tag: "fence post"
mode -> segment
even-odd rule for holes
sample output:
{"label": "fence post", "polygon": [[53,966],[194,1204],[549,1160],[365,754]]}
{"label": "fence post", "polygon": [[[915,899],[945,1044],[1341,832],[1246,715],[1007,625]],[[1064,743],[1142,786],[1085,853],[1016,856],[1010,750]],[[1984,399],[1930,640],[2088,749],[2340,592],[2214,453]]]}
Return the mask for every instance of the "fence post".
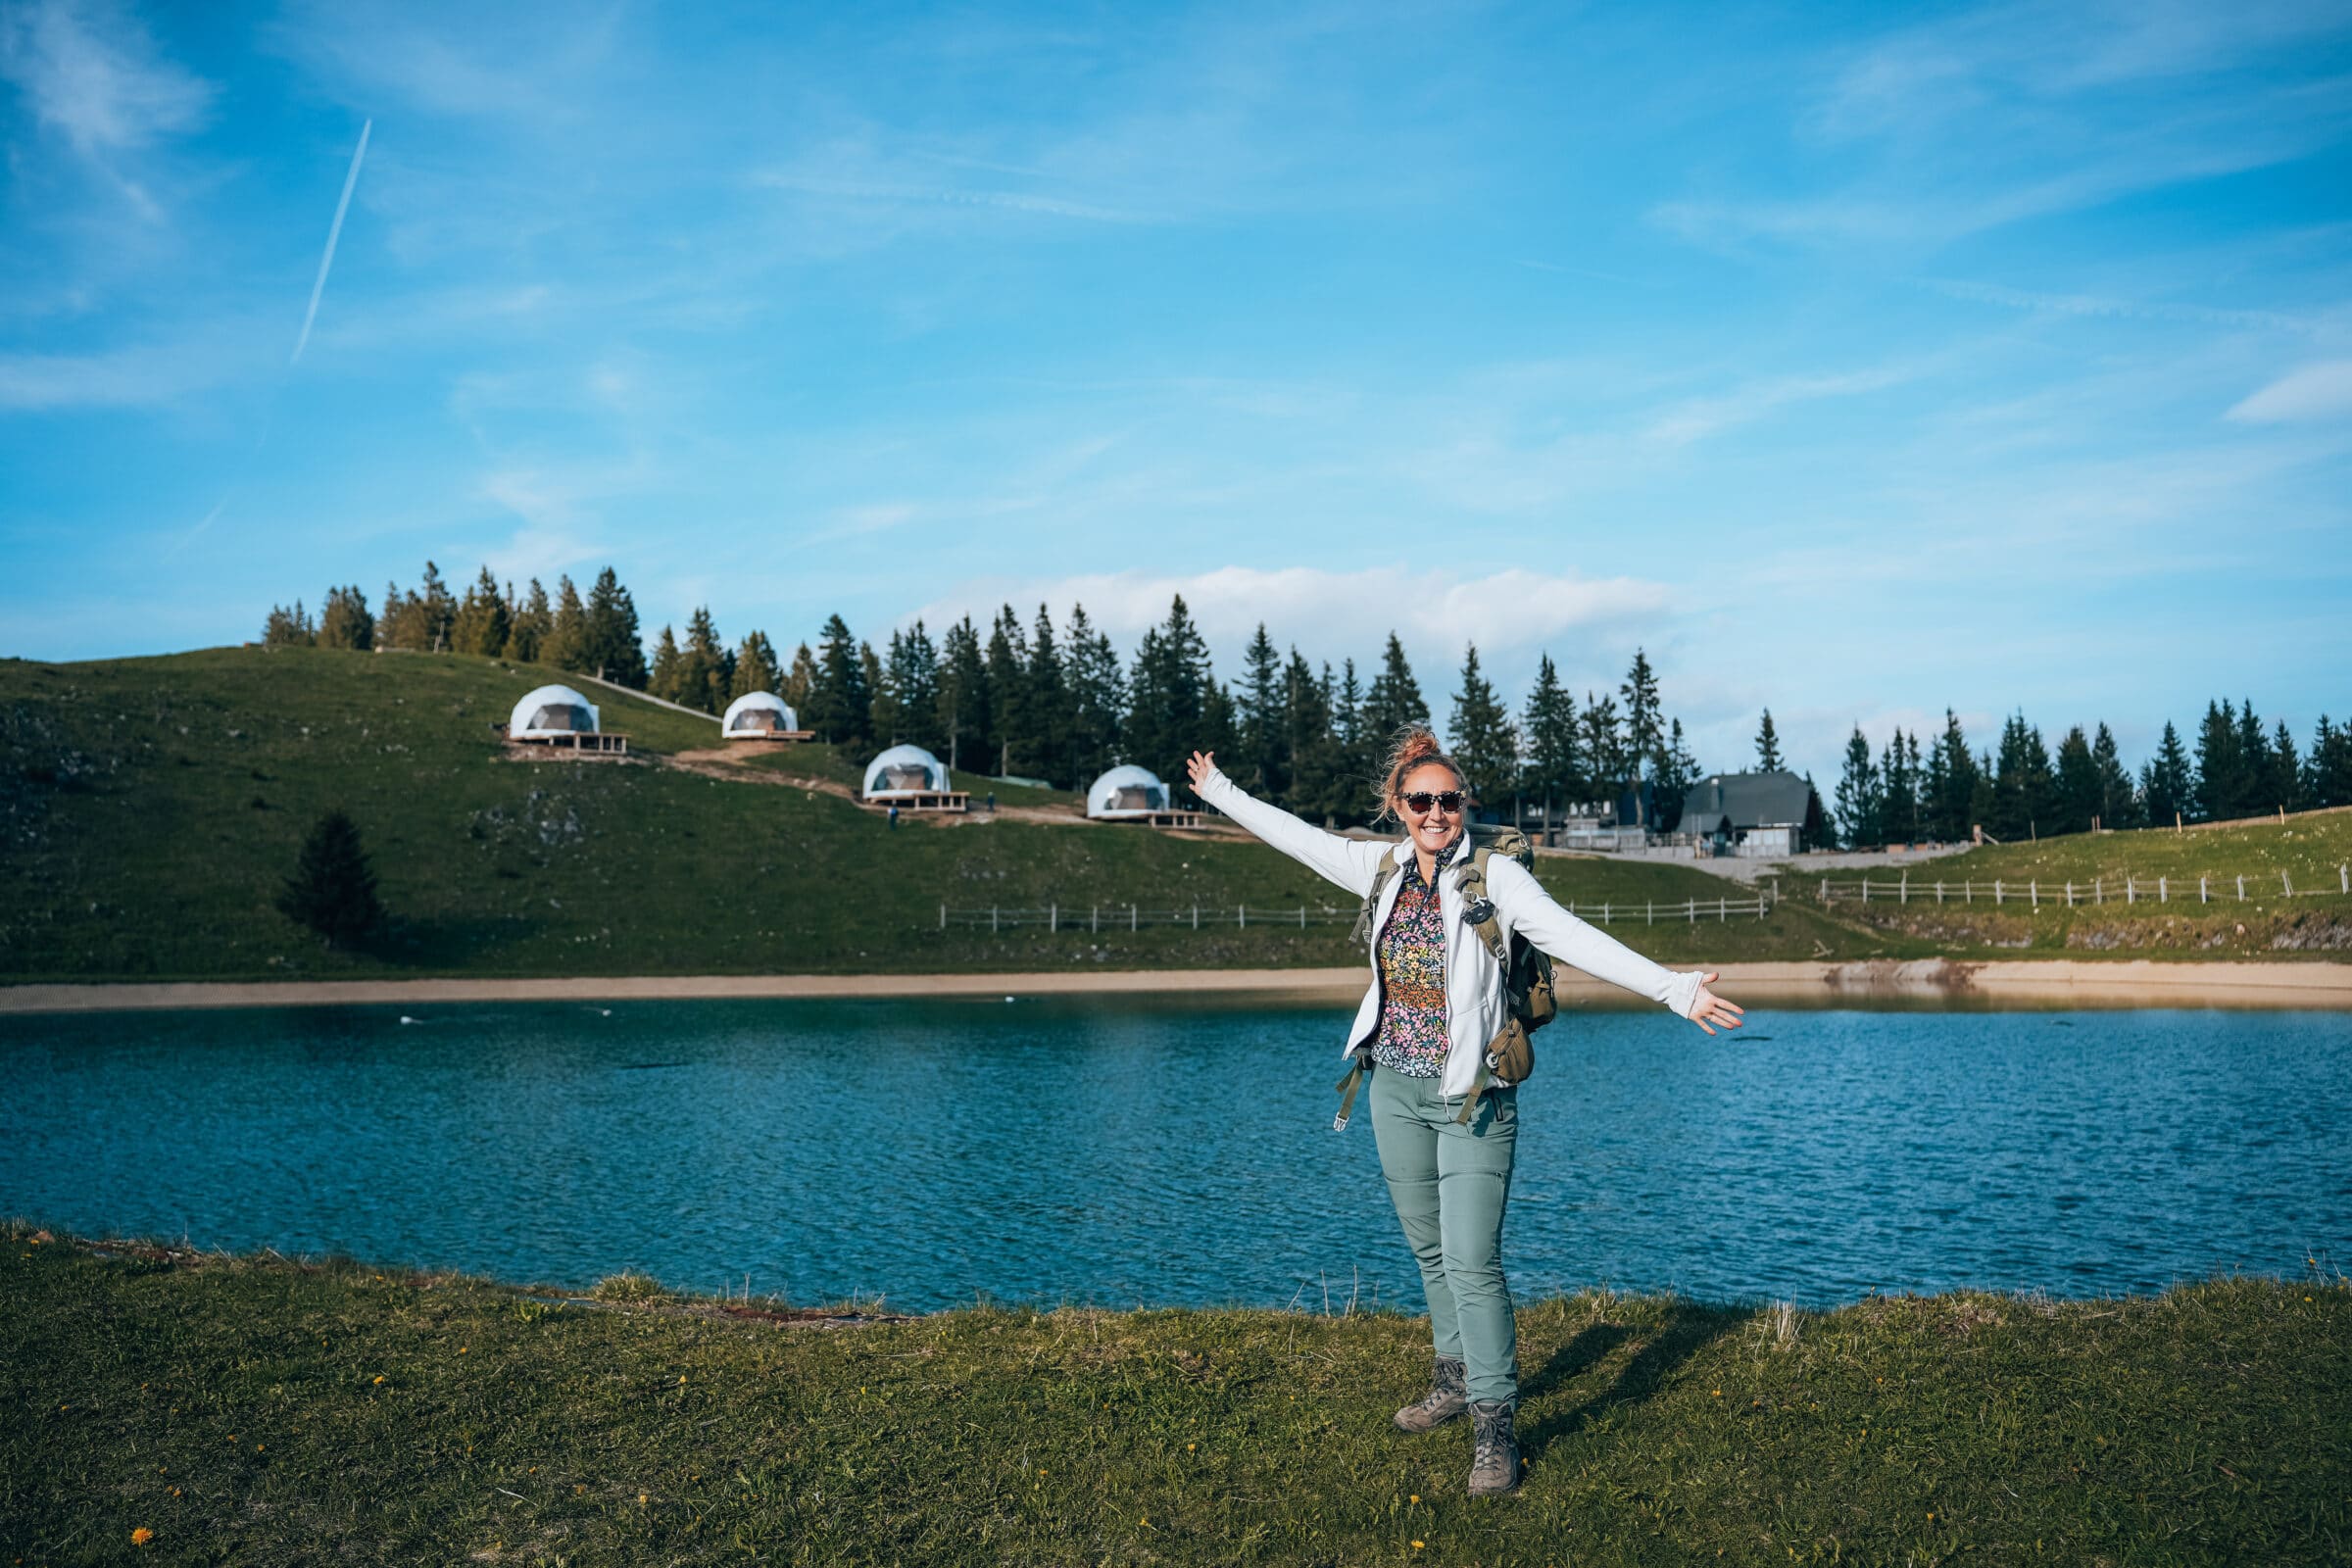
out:
{"label": "fence post", "polygon": [[1090,906],[1090,934],[1099,934],[1100,928],[1100,905]]}
{"label": "fence post", "polygon": [[2242,874],[2235,877],[2238,902],[2245,902],[2244,878]]}
{"label": "fence post", "polygon": [[2126,901],[2128,906],[2135,903],[2135,883],[2133,877],[2128,872],[2126,888]]}
{"label": "fence post", "polygon": [[1936,901],[1939,906],[1944,903],[1944,886],[1941,879],[1937,879],[1936,885]]}
{"label": "fence post", "polygon": [[1645,924],[1654,924],[1654,901],[1645,901]]}
{"label": "fence post", "polygon": [[2030,901],[2032,907],[2037,909],[2038,902],[2037,879],[2032,879],[2030,883]]}
{"label": "fence post", "polygon": [[1058,932],[1058,910],[1057,902],[1049,904],[1049,913],[1050,932]]}
{"label": "fence post", "polygon": [[2348,894],[2352,894],[2352,865],[2339,863],[2339,891]]}
{"label": "fence post", "polygon": [[1867,906],[1870,890],[1870,883],[1866,872],[1861,882],[1861,902]]}
{"label": "fence post", "polygon": [[947,928],[947,907],[944,903],[940,906],[940,929],[944,932]]}
{"label": "fence post", "polygon": [[1719,897],[1719,922],[1728,919],[1728,898]]}
{"label": "fence post", "polygon": [[[2281,872],[2282,890],[2284,896],[2293,897],[2293,891],[2288,874],[2283,868]],[[2283,822],[2283,812],[2281,807],[2281,819]]]}
{"label": "fence post", "polygon": [[1000,929],[999,911],[997,906],[991,906],[991,928],[993,934]]}
{"label": "fence post", "polygon": [[1140,929],[1140,916],[1138,905],[1131,904],[1131,933]]}
{"label": "fence post", "polygon": [[1247,922],[1246,911],[1246,905],[1237,905],[1237,926],[1241,929],[1246,929]]}
{"label": "fence post", "polygon": [[1197,901],[1192,906],[1192,927],[1196,932],[1199,928],[1199,906]]}
{"label": "fence post", "polygon": [[2065,884],[2065,898],[2067,906],[2071,908],[2074,905],[2074,892],[2070,878]]}
{"label": "fence post", "polygon": [[2094,878],[2094,904],[2103,904],[2103,879]]}
{"label": "fence post", "polygon": [[2169,877],[2160,874],[2159,882],[2160,904],[2169,903]]}
{"label": "fence post", "polygon": [[1694,896],[1687,901],[1687,909],[1689,922],[1694,925],[1696,902]]}
{"label": "fence post", "polygon": [[1299,919],[1298,923],[1301,930],[1305,929],[1306,923],[1306,907],[1302,903],[1299,909]]}
{"label": "fence post", "polygon": [[1901,873],[1898,889],[1898,903],[1907,905],[1907,869]]}
{"label": "fence post", "polygon": [[1608,902],[1604,901],[1601,922],[1605,927],[1609,922],[1609,906]]}
{"label": "fence post", "polygon": [[2208,879],[2205,875],[2201,875],[2199,880],[2200,905],[2209,903]]}
{"label": "fence post", "polygon": [[2003,887],[2001,879],[1995,878],[1993,884],[1994,901],[1997,906],[2003,903]]}
{"label": "fence post", "polygon": [[1973,878],[1964,882],[1964,903],[1973,905]]}

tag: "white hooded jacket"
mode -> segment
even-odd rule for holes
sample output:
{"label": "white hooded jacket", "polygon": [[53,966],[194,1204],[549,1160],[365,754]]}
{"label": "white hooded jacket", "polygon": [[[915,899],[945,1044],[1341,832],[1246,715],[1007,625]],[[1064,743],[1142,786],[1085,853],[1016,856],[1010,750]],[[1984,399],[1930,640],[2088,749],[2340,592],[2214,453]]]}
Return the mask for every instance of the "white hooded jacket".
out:
{"label": "white hooded jacket", "polygon": [[[1487,866],[1487,894],[1506,938],[1515,931],[1556,960],[1662,1004],[1681,1016],[1689,1017],[1702,981],[1699,972],[1671,972],[1563,909],[1528,870],[1507,857],[1494,856]],[[1508,1018],[1503,970],[1483,941],[1453,939],[1463,927],[1464,899],[1454,876],[1440,874],[1438,889],[1446,941],[1446,985],[1449,1047],[1439,1090],[1446,1098],[1470,1094],[1486,1049]],[[1322,830],[1243,791],[1218,769],[1198,788],[1200,797],[1262,840],[1360,899],[1370,891],[1383,858],[1403,862],[1413,852],[1410,843],[1353,839]],[[1382,998],[1376,941],[1395,905],[1403,879],[1392,876],[1383,890],[1372,925],[1372,981],[1343,1045],[1345,1055],[1371,1039],[1378,1026]],[[1473,852],[1469,833],[1463,832],[1443,862],[1448,867]]]}

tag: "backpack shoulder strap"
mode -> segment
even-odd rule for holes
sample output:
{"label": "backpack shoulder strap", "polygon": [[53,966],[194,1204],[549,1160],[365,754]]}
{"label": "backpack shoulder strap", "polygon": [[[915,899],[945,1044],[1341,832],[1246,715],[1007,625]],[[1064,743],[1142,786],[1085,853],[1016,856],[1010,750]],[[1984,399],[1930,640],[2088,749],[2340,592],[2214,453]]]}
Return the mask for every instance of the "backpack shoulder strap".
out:
{"label": "backpack shoulder strap", "polygon": [[1389,882],[1397,874],[1398,866],[1393,855],[1383,856],[1372,883],[1362,901],[1357,918],[1348,938],[1350,944],[1368,943],[1372,936],[1372,923],[1376,915],[1381,895]]}
{"label": "backpack shoulder strap", "polygon": [[1487,895],[1486,870],[1494,850],[1482,846],[1474,848],[1471,856],[1456,872],[1456,885],[1467,905],[1487,901],[1490,912],[1486,919],[1475,923],[1472,928],[1498,963],[1508,967],[1508,946]]}

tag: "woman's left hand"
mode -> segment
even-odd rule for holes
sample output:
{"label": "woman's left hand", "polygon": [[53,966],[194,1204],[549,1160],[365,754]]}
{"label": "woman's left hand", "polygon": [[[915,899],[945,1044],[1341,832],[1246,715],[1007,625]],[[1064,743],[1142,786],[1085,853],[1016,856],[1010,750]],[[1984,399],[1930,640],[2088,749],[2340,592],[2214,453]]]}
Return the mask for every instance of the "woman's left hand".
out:
{"label": "woman's left hand", "polygon": [[1712,1024],[1733,1030],[1740,1026],[1743,1009],[1737,1004],[1715,996],[1707,987],[1719,977],[1716,972],[1703,973],[1688,1018],[1712,1036],[1716,1031]]}

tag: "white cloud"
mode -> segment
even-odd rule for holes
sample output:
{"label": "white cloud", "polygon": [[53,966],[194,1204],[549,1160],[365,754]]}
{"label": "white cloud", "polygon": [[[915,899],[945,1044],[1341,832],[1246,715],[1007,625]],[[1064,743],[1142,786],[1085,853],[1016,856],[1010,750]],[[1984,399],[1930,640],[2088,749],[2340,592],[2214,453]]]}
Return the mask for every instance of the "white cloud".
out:
{"label": "white cloud", "polygon": [[136,21],[104,4],[50,0],[0,13],[0,74],[24,92],[40,122],[62,132],[78,150],[86,154],[131,151],[201,124],[213,96],[212,86],[163,58]]}
{"label": "white cloud", "polygon": [[2231,408],[2226,417],[2238,422],[2297,422],[2330,420],[2352,415],[2352,360],[2335,360],[2306,366],[2258,390]]}

